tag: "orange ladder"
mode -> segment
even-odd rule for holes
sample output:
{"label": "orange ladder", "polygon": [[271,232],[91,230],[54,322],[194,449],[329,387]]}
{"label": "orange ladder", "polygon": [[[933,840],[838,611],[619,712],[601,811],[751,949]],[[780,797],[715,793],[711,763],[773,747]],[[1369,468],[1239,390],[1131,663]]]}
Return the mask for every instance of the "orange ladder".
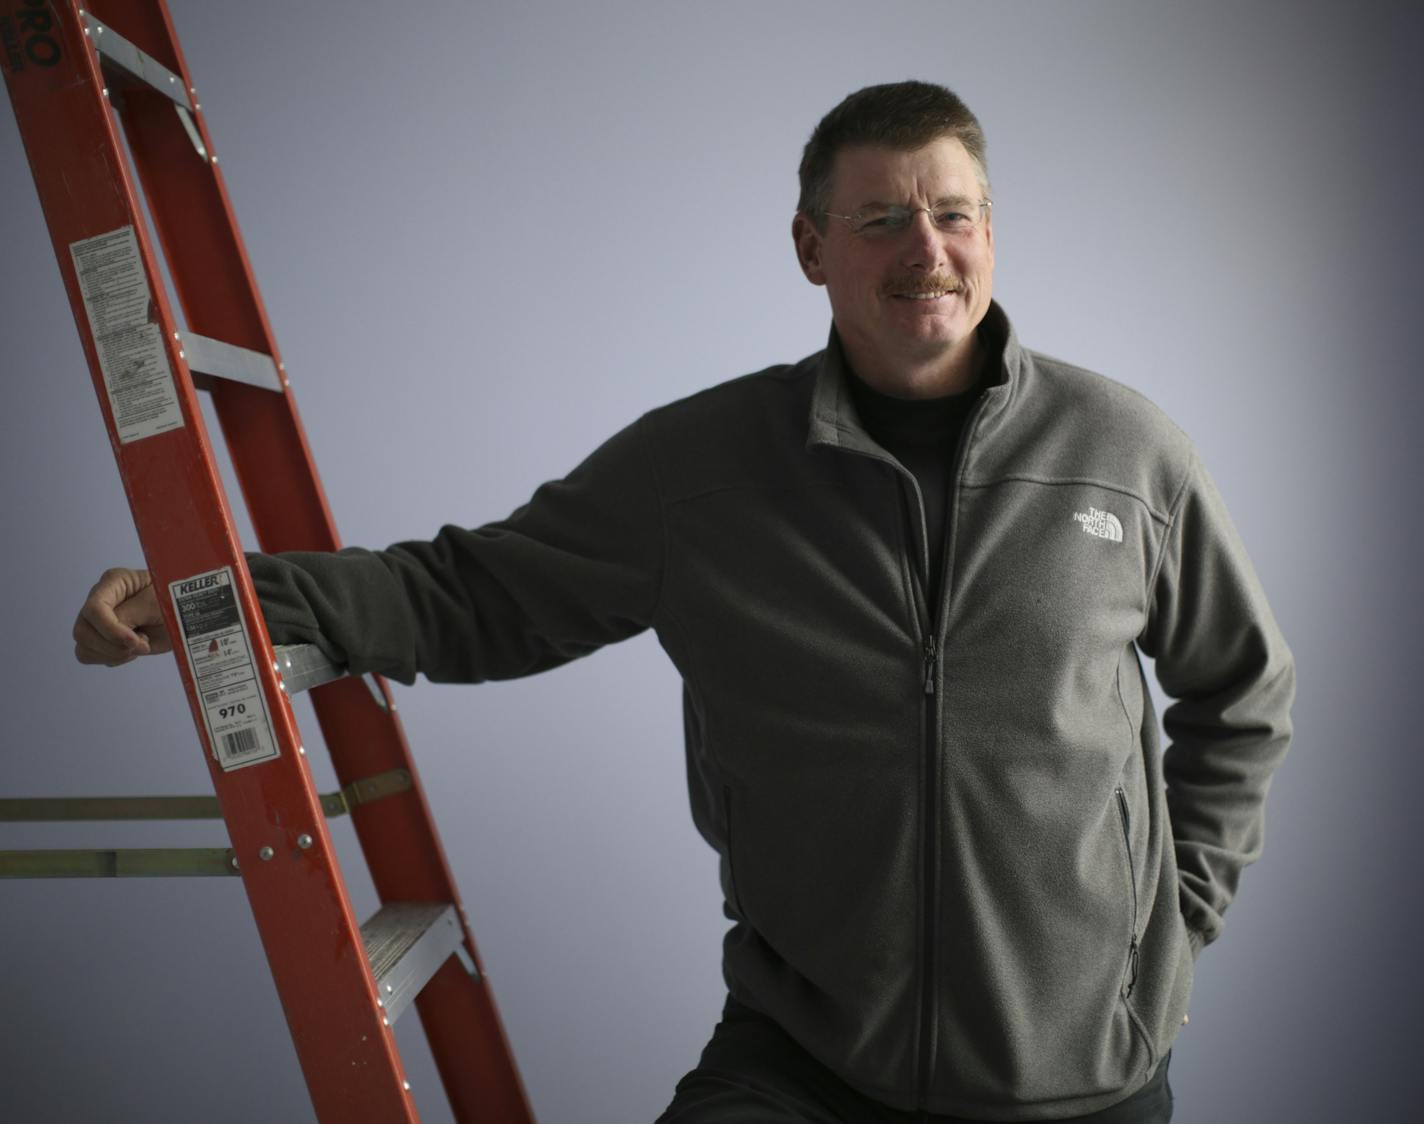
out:
{"label": "orange ladder", "polygon": [[[241,874],[318,1118],[326,1124],[418,1120],[392,1030],[395,1018],[414,1002],[455,1115],[462,1122],[532,1123],[533,1115],[385,682],[346,677],[311,646],[273,649],[252,585],[195,392],[208,391],[262,550],[333,550],[340,545],[167,8],[158,0],[14,0],[0,18],[0,61],[119,469],[216,790],[216,796],[0,801],[0,819],[166,818],[221,814],[230,835],[228,850],[0,852],[0,876]],[[382,907],[365,925],[357,924],[324,818],[349,812]],[[315,788],[288,694],[307,687],[342,790],[323,797]],[[170,304],[119,131],[121,124],[183,315],[181,326]]]}

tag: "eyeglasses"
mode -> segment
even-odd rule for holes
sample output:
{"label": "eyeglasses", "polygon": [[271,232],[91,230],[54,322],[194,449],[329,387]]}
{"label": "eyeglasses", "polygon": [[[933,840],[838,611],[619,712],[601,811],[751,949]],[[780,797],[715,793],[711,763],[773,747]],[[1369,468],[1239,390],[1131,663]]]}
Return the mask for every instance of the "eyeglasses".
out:
{"label": "eyeglasses", "polygon": [[932,207],[872,206],[848,215],[822,211],[823,215],[846,221],[854,235],[875,240],[889,240],[909,229],[915,215],[921,212],[929,214],[932,223],[943,234],[967,235],[978,229],[992,206],[991,200],[974,203],[957,201]]}

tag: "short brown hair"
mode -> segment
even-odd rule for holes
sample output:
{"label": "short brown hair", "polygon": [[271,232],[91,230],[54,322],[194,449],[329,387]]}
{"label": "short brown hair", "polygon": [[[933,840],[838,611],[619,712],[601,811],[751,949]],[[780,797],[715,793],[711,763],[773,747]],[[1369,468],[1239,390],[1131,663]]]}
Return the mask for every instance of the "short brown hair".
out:
{"label": "short brown hair", "polygon": [[866,87],[851,94],[822,118],[805,146],[799,169],[800,191],[798,210],[808,215],[819,229],[824,229],[825,209],[829,202],[835,157],[842,149],[861,146],[879,146],[903,151],[915,149],[947,136],[959,139],[975,163],[981,188],[988,198],[989,186],[985,156],[986,142],[981,125],[967,105],[953,92],[940,85],[918,81],[905,81]]}

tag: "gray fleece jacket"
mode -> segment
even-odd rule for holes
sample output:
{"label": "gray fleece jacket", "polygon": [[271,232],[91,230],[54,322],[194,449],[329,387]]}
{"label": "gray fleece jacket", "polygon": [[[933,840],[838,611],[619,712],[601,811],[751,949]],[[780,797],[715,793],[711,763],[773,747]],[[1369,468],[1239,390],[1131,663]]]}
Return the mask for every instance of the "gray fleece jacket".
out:
{"label": "gray fleece jacket", "polygon": [[[1032,1120],[1096,1112],[1145,1083],[1184,1021],[1196,953],[1218,934],[1243,868],[1260,854],[1264,794],[1289,741],[1293,662],[1222,502],[1185,436],[1142,396],[1112,381],[1021,348],[997,304],[983,326],[1003,357],[966,426],[957,456],[939,605],[927,604],[925,525],[916,482],[859,424],[837,348],[709,389],[646,414],[504,521],[379,550],[251,557],[250,564],[275,642],[318,641],[356,670],[464,683],[534,674],[651,627],[683,677],[692,818],[720,857],[726,916],[724,977],[736,998],[766,1014],[854,1088],[893,1107],[995,1120]],[[1172,745],[1162,753],[1138,652],[1149,654],[1172,704],[1163,716]]]}

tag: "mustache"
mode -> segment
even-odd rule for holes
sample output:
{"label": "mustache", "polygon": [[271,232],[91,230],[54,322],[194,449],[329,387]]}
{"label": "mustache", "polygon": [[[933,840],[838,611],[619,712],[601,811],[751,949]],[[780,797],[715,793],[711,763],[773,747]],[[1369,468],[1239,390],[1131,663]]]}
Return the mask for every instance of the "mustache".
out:
{"label": "mustache", "polygon": [[882,293],[887,296],[913,295],[936,292],[958,292],[963,286],[962,280],[948,273],[936,273],[927,275],[915,275],[895,279],[883,286]]}

